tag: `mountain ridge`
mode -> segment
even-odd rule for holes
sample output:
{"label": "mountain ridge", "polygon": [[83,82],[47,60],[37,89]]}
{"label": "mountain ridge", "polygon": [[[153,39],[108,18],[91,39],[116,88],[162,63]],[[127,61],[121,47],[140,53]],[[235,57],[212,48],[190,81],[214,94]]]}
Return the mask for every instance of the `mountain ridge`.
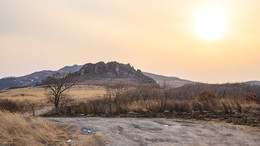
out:
{"label": "mountain ridge", "polygon": [[[9,77],[0,79],[0,90],[8,88],[15,88],[33,86],[41,84],[41,82],[49,76],[57,72],[67,72],[75,75],[79,75],[81,82],[86,81],[86,79],[93,80],[88,82],[91,84],[95,84],[98,82],[94,80],[101,79],[105,79],[105,83],[107,84],[112,83],[111,79],[115,80],[118,78],[122,78],[117,80],[117,82],[125,82],[121,79],[124,79],[128,82],[132,82],[131,84],[135,82],[139,83],[156,84],[156,83],[153,79],[142,74],[141,70],[136,70],[129,64],[125,64],[119,63],[115,61],[112,61],[107,63],[101,62],[99,62],[94,64],[92,63],[88,63],[84,65],[80,65],[66,66],[56,71],[47,70],[39,71],[35,72],[31,74],[19,77]],[[93,72],[94,71],[90,68],[87,67],[92,65],[92,67],[97,65],[96,69],[97,69],[101,66],[103,66],[103,68],[101,67],[101,70],[98,71],[96,75],[95,74],[91,74],[91,76],[87,73]],[[97,85],[101,85],[104,83],[99,81]],[[92,78],[86,78],[86,75],[87,75]],[[86,73],[84,77],[83,72]],[[107,67],[104,65],[108,64],[108,66]],[[104,71],[102,73],[102,68]],[[115,66],[114,68],[111,66]]]}
{"label": "mountain ridge", "polygon": [[[78,74],[82,82],[87,80],[86,74],[91,76],[92,81],[88,80],[89,84],[94,84],[101,85],[105,82],[96,81],[101,77],[104,79],[106,84],[110,84],[112,80],[117,80],[117,82],[124,82],[124,81],[144,83],[152,83],[152,84],[156,83],[162,86],[165,82],[172,87],[179,87],[187,84],[200,83],[198,82],[194,82],[189,80],[181,79],[177,77],[171,77],[152,73],[144,72],[138,69],[136,70],[129,64],[124,64],[113,61],[107,63],[113,65],[118,64],[118,67],[115,67],[114,70],[110,70],[109,67],[105,67],[105,63],[101,61],[97,63],[87,63],[83,65],[77,65],[77,64],[70,66],[65,66],[56,71],[48,70],[44,70],[35,72],[24,76],[16,77],[7,77],[0,79],[0,90],[8,88],[15,88],[31,86],[39,85],[43,80],[54,73],[59,72],[66,72],[76,74]],[[96,64],[100,64],[96,68],[101,70],[97,75],[93,74],[93,69],[91,73],[91,67]],[[255,80],[251,81],[243,82],[241,83],[252,85],[260,85],[260,81]],[[120,65],[126,65],[121,69],[124,69],[120,71]],[[127,69],[130,72],[127,75]],[[102,72],[102,69],[107,71]]]}

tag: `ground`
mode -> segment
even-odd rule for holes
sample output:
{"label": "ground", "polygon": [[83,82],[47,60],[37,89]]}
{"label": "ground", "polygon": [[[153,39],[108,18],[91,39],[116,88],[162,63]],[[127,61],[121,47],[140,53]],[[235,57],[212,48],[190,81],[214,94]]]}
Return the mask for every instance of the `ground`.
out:
{"label": "ground", "polygon": [[44,118],[52,122],[67,123],[71,123],[76,125],[81,131],[81,135],[99,135],[109,139],[111,142],[102,143],[101,141],[100,145],[116,145],[120,146],[131,145],[178,145],[182,146],[183,145],[227,145],[225,146],[234,145],[242,145],[255,146],[260,145],[260,135],[250,133],[234,127],[226,125],[218,124],[213,124],[201,123],[189,121],[181,121],[170,119],[156,119],[134,118],[102,118],[96,117],[98,118]]}

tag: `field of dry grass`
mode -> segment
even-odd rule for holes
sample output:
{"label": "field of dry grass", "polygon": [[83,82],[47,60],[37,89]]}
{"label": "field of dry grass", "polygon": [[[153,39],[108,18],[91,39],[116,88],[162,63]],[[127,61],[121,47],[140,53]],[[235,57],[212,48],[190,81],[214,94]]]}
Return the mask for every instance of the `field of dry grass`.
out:
{"label": "field of dry grass", "polygon": [[[46,92],[44,88],[40,87],[28,87],[24,88],[21,88],[4,90],[0,92],[0,99],[7,99],[15,101],[22,101],[26,100],[34,102],[45,102],[47,101],[46,96]],[[69,90],[68,94],[72,99],[77,100],[83,101],[86,100],[101,97],[102,97],[104,93],[105,95],[106,89],[100,86],[80,85],[76,85],[71,89]]]}
{"label": "field of dry grass", "polygon": [[93,99],[86,102],[80,102],[78,105],[64,106],[57,111],[52,111],[44,116],[78,116],[82,115],[93,116],[120,117],[161,117],[206,120],[221,120],[230,123],[260,127],[260,107],[259,100],[254,93],[246,93],[245,95],[238,98],[234,96],[230,96],[225,98],[221,98],[208,91],[201,92],[195,99],[175,99],[173,93],[171,93],[165,89],[159,88],[143,88],[145,89],[135,88],[130,89],[124,88],[115,88],[107,91],[103,98]]}
{"label": "field of dry grass", "polygon": [[32,146],[49,145],[58,145],[62,146],[71,145],[97,145],[105,143],[110,140],[98,135],[84,135],[80,134],[81,129],[74,125],[70,124],[55,124],[45,120],[39,117],[25,116],[20,115],[22,114],[15,113],[15,114],[7,112],[0,111],[0,145],[28,145]]}

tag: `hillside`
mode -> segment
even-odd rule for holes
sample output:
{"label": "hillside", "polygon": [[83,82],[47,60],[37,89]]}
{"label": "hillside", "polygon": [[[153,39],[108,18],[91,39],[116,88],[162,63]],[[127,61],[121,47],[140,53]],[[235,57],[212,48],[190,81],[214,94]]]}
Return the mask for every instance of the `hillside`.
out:
{"label": "hillside", "polygon": [[46,70],[32,73],[32,74],[27,75],[19,77],[9,77],[0,79],[0,91],[1,89],[10,88],[24,87],[33,86],[39,84],[46,78],[56,72],[66,72],[73,73],[77,71],[82,67],[78,65],[74,65],[72,66],[67,66],[60,69],[56,71]]}
{"label": "hillside", "polygon": [[54,73],[54,71],[39,71],[41,72],[36,72],[25,76],[19,77],[11,77],[0,79],[0,91],[1,89],[10,88],[23,87],[28,86],[32,86],[38,84],[44,79]]}
{"label": "hillside", "polygon": [[250,85],[260,85],[260,81],[250,81],[246,82],[243,82]]}
{"label": "hillside", "polygon": [[158,84],[161,86],[165,83],[166,83],[172,87],[179,87],[184,85],[187,84],[195,83],[195,82],[187,80],[182,79],[175,77],[171,77],[160,75],[153,74],[151,73],[143,72],[143,74],[154,79],[157,83]]}

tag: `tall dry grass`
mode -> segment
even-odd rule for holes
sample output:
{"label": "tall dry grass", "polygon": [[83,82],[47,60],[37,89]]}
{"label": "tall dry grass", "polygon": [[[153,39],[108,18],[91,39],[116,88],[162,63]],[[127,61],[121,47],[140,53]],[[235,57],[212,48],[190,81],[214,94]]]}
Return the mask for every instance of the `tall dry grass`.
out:
{"label": "tall dry grass", "polygon": [[58,113],[66,115],[74,116],[78,116],[79,114],[94,115],[111,115],[111,116],[115,115],[126,114],[130,112],[134,112],[141,113],[145,112],[162,113],[168,112],[173,113],[222,113],[226,114],[237,113],[249,113],[253,111],[259,111],[260,109],[259,99],[257,97],[254,93],[249,93],[245,92],[245,94],[238,97],[234,96],[220,97],[217,96],[213,93],[207,90],[200,93],[193,99],[188,98],[182,99],[175,98],[176,94],[173,90],[165,87],[161,88],[148,87],[138,88],[130,88],[118,87],[116,88],[108,89],[106,93],[103,98],[99,99],[95,99],[84,102],[80,102],[77,104],[61,107]]}
{"label": "tall dry grass", "polygon": [[66,145],[65,140],[66,139],[68,139],[68,136],[64,130],[60,129],[55,125],[41,118],[35,117],[25,117],[17,113],[12,113],[0,111],[0,145],[30,145],[34,146],[38,145]]}
{"label": "tall dry grass", "polygon": [[[43,106],[48,105],[48,102],[46,92],[43,87],[39,87],[31,87],[12,89],[2,90],[0,93],[0,100],[3,99],[3,100],[6,99],[16,102],[20,103],[22,102],[26,102],[28,101],[37,105],[41,105]],[[99,98],[103,96],[106,92],[105,88],[100,86],[81,85],[77,85],[70,89],[68,95],[74,102],[76,104],[79,102],[85,102],[91,99],[95,98]]]}
{"label": "tall dry grass", "polygon": [[[29,146],[53,145],[62,146],[68,146],[66,145],[75,146],[83,145],[92,146],[103,145],[111,140],[99,135],[84,135],[80,134],[81,130],[77,126],[70,124],[55,124],[45,120],[43,118],[30,116],[24,116],[18,113],[12,113],[0,110],[0,145],[8,145],[16,146],[20,145]],[[68,142],[69,139],[72,142]]]}
{"label": "tall dry grass", "polygon": [[0,110],[3,110],[11,112],[18,112],[22,113],[26,112],[30,112],[34,113],[38,108],[40,108],[46,104],[37,103],[30,101],[26,100],[20,101],[15,101],[7,99],[0,99]]}

